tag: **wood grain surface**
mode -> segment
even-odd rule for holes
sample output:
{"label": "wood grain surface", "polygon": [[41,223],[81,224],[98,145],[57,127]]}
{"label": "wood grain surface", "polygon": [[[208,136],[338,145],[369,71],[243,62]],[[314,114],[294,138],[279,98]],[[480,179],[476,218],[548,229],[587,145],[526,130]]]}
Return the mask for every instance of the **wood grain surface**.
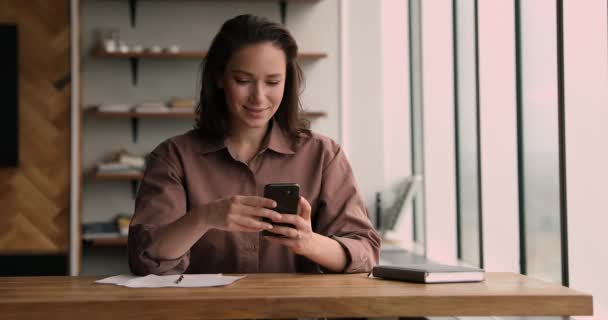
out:
{"label": "wood grain surface", "polygon": [[488,273],[486,282],[476,283],[436,284],[426,285],[368,278],[365,274],[340,275],[272,274],[250,274],[230,286],[214,288],[175,288],[139,289],[93,284],[98,277],[44,277],[0,278],[0,313],[3,319],[18,319],[45,318],[52,314],[52,319],[205,319],[229,319],[320,317],[370,317],[423,316],[552,315],[592,315],[592,296],[567,288],[511,273]]}
{"label": "wood grain surface", "polygon": [[17,25],[19,46],[18,66],[19,98],[19,166],[15,168],[0,168],[0,202],[2,206],[0,224],[0,254],[67,254],[69,237],[69,190],[70,148],[70,53],[69,0],[28,1],[16,0],[1,0],[0,5],[0,23]]}

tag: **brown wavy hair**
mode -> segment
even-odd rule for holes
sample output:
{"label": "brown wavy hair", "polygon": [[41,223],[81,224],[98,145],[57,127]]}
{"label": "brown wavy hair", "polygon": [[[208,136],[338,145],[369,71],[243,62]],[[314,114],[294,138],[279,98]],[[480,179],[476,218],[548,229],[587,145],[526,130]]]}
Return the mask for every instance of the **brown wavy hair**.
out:
{"label": "brown wavy hair", "polygon": [[223,76],[225,68],[234,53],[245,46],[266,42],[270,42],[285,53],[286,59],[286,74],[284,94],[278,109],[273,116],[281,128],[291,139],[294,144],[298,143],[303,134],[310,136],[308,121],[299,117],[302,110],[300,95],[304,81],[303,74],[297,61],[298,47],[293,37],[283,25],[252,15],[239,15],[225,22],[212,42],[207,55],[202,64],[202,74],[200,95],[196,110],[196,119],[195,128],[205,137],[224,139],[230,131],[230,114],[226,104],[224,90],[217,85],[217,80]]}

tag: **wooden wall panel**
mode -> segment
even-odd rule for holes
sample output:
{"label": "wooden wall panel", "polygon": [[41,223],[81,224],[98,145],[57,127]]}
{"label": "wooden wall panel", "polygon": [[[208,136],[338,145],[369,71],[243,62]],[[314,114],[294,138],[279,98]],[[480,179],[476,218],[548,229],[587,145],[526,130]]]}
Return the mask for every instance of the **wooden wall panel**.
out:
{"label": "wooden wall panel", "polygon": [[15,168],[0,168],[0,254],[67,254],[69,242],[70,114],[70,82],[62,81],[70,73],[70,51],[69,0],[0,0],[0,24],[17,24],[19,44],[19,166]]}

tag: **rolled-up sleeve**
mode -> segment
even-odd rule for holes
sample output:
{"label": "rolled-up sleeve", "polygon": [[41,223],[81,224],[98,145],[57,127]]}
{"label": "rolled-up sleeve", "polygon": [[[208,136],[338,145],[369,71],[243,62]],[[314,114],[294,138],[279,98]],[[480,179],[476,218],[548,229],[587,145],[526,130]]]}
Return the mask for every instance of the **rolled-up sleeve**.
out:
{"label": "rolled-up sleeve", "polygon": [[135,211],[129,228],[128,247],[129,264],[132,272],[137,275],[183,273],[189,265],[189,251],[177,259],[168,260],[158,259],[150,256],[149,251],[158,229],[177,220],[185,214],[187,209],[185,192],[183,182],[183,170],[180,164],[177,149],[169,140],[160,145],[149,155],[146,169],[138,191],[135,207]]}
{"label": "rolled-up sleeve", "polygon": [[346,250],[348,261],[343,273],[369,272],[378,262],[381,239],[368,218],[367,211],[359,192],[349,163],[341,147],[337,147],[335,154],[324,169],[318,209],[316,214],[315,231],[336,240]]}

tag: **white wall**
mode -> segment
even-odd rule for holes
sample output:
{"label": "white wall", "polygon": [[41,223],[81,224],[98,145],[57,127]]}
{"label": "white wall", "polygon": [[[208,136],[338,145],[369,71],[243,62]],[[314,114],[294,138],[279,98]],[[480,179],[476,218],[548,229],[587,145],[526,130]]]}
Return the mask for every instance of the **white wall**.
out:
{"label": "white wall", "polygon": [[348,77],[345,81],[345,90],[344,94],[347,98],[348,104],[341,107],[345,109],[345,138],[347,142],[345,148],[360,188],[371,215],[374,216],[374,193],[383,187],[384,179],[383,160],[384,146],[382,142],[383,138],[383,110],[381,58],[381,27],[380,20],[381,16],[380,5],[379,1],[359,0],[347,0],[342,2],[346,11],[347,23],[344,36],[348,39],[346,48],[342,48],[348,62]]}
{"label": "white wall", "polygon": [[435,261],[447,263],[454,263],[457,257],[456,246],[456,226],[454,116],[453,47],[452,36],[452,2],[447,0],[423,0],[422,5],[422,23],[423,115],[424,163],[424,190],[426,201],[426,249],[427,257]]}
{"label": "white wall", "polygon": [[[380,0],[381,10],[382,87],[383,109],[384,186],[382,196],[384,209],[391,206],[394,202],[396,197],[395,191],[398,185],[412,172],[410,123],[409,46],[408,1],[398,0]],[[412,228],[412,216],[413,212],[411,203],[407,203],[402,209],[398,220],[391,233],[392,238],[398,240],[411,247],[413,239]]]}
{"label": "white wall", "polygon": [[[383,207],[391,205],[393,188],[411,173],[409,119],[409,84],[407,6],[407,1],[399,0],[371,1],[367,0],[342,0],[345,27],[342,31],[346,40],[341,57],[346,61],[343,98],[344,132],[345,147],[370,213],[374,217],[375,192],[383,192]],[[411,220],[411,211],[406,207],[396,236],[411,239],[411,226],[406,222]]]}
{"label": "white wall", "polygon": [[514,5],[513,1],[500,1],[496,2],[478,1],[479,41],[479,95],[480,111],[481,177],[482,208],[483,218],[482,224],[484,252],[484,267],[490,271],[519,271],[518,212],[516,103],[515,78],[515,46]]}
{"label": "white wall", "polygon": [[570,281],[571,287],[592,294],[594,301],[594,319],[608,319],[608,278],[606,271],[608,264],[608,250],[604,247],[608,240],[608,204],[605,199],[608,188],[608,149],[606,141],[608,134],[608,66],[606,1],[597,0],[587,1],[565,0],[563,9],[564,18],[565,114],[567,185],[568,230]]}

